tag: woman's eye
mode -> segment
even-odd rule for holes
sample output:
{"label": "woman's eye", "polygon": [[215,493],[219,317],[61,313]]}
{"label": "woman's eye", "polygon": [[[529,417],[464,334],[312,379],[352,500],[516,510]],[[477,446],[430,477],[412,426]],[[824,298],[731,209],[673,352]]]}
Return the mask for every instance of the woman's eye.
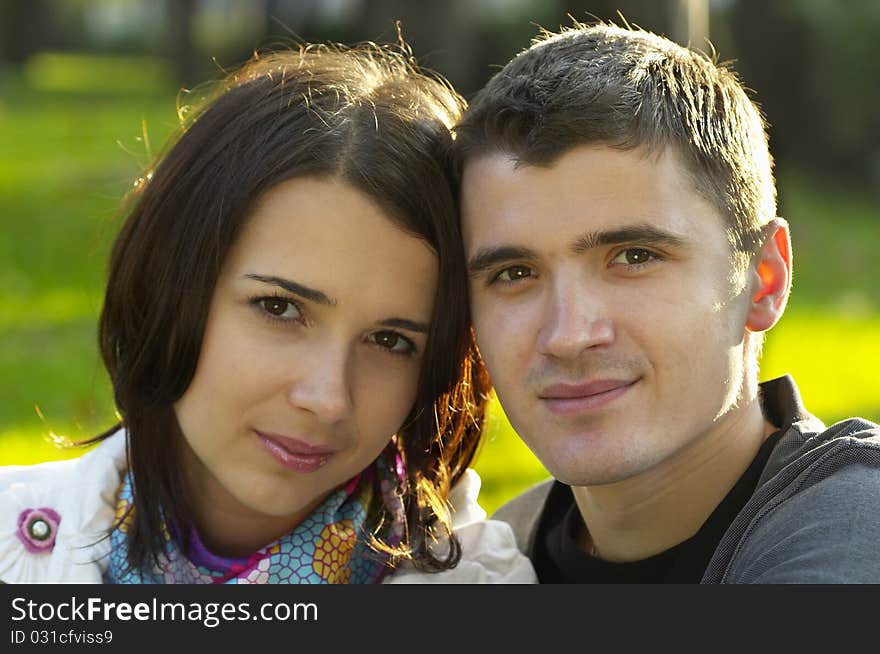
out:
{"label": "woman's eye", "polygon": [[533,272],[528,266],[516,265],[504,269],[493,277],[492,282],[499,281],[509,283],[514,282],[534,276]]}
{"label": "woman's eye", "polygon": [[388,350],[393,353],[406,355],[414,352],[415,348],[412,342],[408,339],[400,334],[390,331],[382,331],[369,335],[368,340],[382,348]]}
{"label": "woman's eye", "polygon": [[292,302],[281,298],[271,297],[259,299],[260,305],[265,312],[274,318],[289,320],[296,320],[301,317],[301,313],[298,307]]}
{"label": "woman's eye", "polygon": [[659,258],[656,253],[645,248],[637,247],[631,247],[623,250],[615,256],[611,263],[613,263],[631,266],[647,263],[651,261]]}

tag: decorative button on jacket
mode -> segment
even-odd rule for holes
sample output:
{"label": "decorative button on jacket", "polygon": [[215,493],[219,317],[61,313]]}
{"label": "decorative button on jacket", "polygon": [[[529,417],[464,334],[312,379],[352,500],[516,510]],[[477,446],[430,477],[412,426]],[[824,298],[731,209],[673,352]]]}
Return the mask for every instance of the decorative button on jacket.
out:
{"label": "decorative button on jacket", "polygon": [[28,551],[33,554],[48,553],[53,550],[57,531],[61,518],[57,512],[47,506],[35,509],[29,508],[22,511],[18,520],[18,537]]}

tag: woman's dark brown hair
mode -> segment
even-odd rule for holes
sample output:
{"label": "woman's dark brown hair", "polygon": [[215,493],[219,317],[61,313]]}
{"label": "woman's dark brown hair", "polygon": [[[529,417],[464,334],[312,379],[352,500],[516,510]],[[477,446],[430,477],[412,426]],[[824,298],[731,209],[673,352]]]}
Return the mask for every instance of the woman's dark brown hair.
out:
{"label": "woman's dark brown hair", "polygon": [[172,407],[193,380],[213,289],[225,259],[258,196],[280,182],[300,175],[345,180],[378,202],[399,227],[429,243],[439,257],[439,285],[415,405],[397,437],[406,465],[407,537],[392,553],[412,560],[420,569],[439,570],[455,566],[461,553],[456,540],[440,557],[428,544],[451,532],[445,502],[449,489],[469,465],[478,443],[489,383],[476,354],[469,325],[464,259],[453,191],[450,129],[459,118],[464,103],[444,80],[420,72],[405,49],[368,45],[359,47],[305,46],[296,51],[259,56],[220,83],[202,109],[190,112],[178,135],[135,189],[132,208],[112,249],[106,295],[99,328],[100,345],[128,441],[128,458],[134,486],[134,518],[128,535],[128,562],[133,568],[156,562],[163,547],[161,524],[189,525],[191,514],[174,442],[181,435]]}

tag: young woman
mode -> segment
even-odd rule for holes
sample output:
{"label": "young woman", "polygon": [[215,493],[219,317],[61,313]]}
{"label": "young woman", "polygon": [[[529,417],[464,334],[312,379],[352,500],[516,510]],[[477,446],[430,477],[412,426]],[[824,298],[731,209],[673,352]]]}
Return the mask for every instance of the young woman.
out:
{"label": "young woman", "polygon": [[122,421],[80,459],[0,470],[0,581],[86,581],[118,583],[372,583],[390,578],[397,581],[532,581],[532,573],[505,524],[487,521],[475,501],[478,478],[467,468],[477,446],[488,381],[477,359],[468,324],[464,265],[447,154],[451,127],[460,115],[462,102],[446,83],[420,73],[405,54],[374,46],[351,49],[313,46],[256,59],[223,82],[201,111],[190,114],[173,145],[139,183],[130,213],[113,247],[98,337]]}

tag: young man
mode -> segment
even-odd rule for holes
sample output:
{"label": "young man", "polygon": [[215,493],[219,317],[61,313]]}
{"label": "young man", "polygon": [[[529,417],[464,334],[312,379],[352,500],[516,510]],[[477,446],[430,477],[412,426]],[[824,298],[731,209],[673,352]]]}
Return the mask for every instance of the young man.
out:
{"label": "young man", "polygon": [[574,29],[547,35],[504,67],[475,98],[455,141],[462,164],[462,216],[476,338],[500,400],[515,429],[555,478],[506,504],[495,516],[511,523],[542,582],[813,582],[880,582],[880,427],[858,418],[827,427],[805,411],[790,376],[758,385],[758,362],[763,336],[782,316],[791,286],[792,256],[787,222],[776,216],[775,189],[763,120],[733,73],[703,56],[648,32],[577,24]]}

